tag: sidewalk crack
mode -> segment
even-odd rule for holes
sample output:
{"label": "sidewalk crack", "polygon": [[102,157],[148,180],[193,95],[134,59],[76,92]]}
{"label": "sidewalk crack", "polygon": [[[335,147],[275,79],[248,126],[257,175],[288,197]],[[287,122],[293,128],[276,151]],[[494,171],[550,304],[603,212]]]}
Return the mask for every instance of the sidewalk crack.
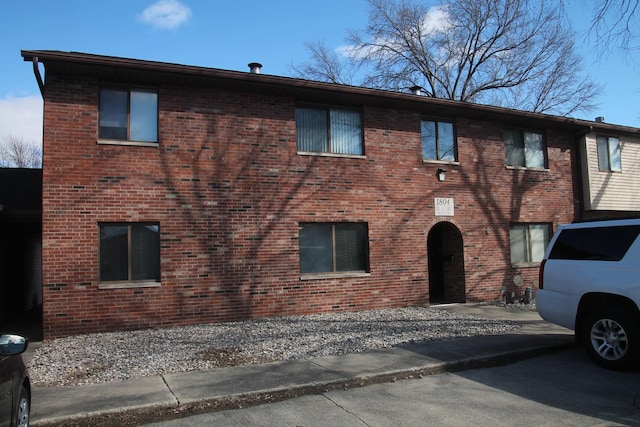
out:
{"label": "sidewalk crack", "polygon": [[171,394],[174,398],[177,404],[177,406],[180,406],[181,404],[180,400],[178,398],[169,385],[166,380],[164,376],[165,375],[160,375],[167,388]]}

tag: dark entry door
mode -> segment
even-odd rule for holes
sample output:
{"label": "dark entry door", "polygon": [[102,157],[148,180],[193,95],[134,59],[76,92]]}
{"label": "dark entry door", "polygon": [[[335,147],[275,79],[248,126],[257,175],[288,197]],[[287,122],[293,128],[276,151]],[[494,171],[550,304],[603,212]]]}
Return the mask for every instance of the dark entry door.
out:
{"label": "dark entry door", "polygon": [[430,231],[428,238],[428,266],[429,288],[429,299],[431,304],[435,304],[444,302],[444,271],[443,266],[444,262],[443,258],[442,237],[442,228],[437,225]]}
{"label": "dark entry door", "polygon": [[465,286],[464,259],[462,235],[456,226],[447,222],[442,222],[433,226],[428,235],[427,241],[428,261],[429,292],[431,304],[441,303],[462,302],[466,301]]}

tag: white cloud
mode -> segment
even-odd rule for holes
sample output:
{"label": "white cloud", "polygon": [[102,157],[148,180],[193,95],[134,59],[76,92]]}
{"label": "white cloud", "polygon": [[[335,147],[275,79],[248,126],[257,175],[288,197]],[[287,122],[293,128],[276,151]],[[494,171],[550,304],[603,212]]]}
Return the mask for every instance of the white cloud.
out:
{"label": "white cloud", "polygon": [[191,12],[190,8],[185,5],[178,0],[158,0],[150,6],[143,10],[143,11],[138,17],[139,20],[144,23],[149,24],[156,28],[172,30],[177,28],[189,19]]}
{"label": "white cloud", "polygon": [[[400,50],[404,49],[404,40],[396,36],[393,38],[379,38],[373,41],[373,45],[362,49],[352,45],[344,45],[336,48],[336,53],[341,56],[356,59],[361,59],[367,56],[380,55],[391,55],[390,53],[381,49],[376,46],[393,46]],[[421,37],[429,37],[435,34],[445,32],[451,28],[450,17],[445,5],[431,7],[422,18],[422,24],[420,28],[420,33]]]}
{"label": "white cloud", "polygon": [[35,96],[21,97],[8,97],[0,100],[0,139],[10,135],[34,142],[39,145],[42,143],[43,121],[43,101],[40,95]]}
{"label": "white cloud", "polygon": [[441,5],[430,8],[426,15],[423,17],[422,34],[429,35],[436,33],[445,32],[451,28],[450,17],[445,5]]}

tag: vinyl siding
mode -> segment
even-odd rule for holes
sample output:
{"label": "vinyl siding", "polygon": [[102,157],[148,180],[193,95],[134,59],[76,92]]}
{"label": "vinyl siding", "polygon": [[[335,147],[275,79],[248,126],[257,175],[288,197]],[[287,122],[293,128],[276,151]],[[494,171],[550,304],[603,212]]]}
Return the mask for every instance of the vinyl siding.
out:
{"label": "vinyl siding", "polygon": [[640,139],[627,136],[609,135],[604,135],[620,137],[622,172],[600,171],[598,165],[598,155],[596,139],[596,133],[589,133],[583,142],[583,170],[584,184],[583,189],[585,193],[585,210],[634,211],[640,210],[640,193],[638,189],[640,185]]}

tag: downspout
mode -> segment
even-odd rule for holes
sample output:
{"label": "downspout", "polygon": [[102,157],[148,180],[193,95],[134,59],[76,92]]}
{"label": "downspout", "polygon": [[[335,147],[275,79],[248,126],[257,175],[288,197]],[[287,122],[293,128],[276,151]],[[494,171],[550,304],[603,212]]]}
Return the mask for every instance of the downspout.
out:
{"label": "downspout", "polygon": [[584,201],[585,191],[584,184],[583,180],[584,176],[582,173],[582,161],[581,142],[584,137],[589,134],[593,132],[593,126],[590,125],[584,130],[576,134],[575,138],[577,163],[576,166],[576,172],[578,176],[578,189],[579,193],[578,197],[579,205],[579,221],[583,220],[584,214]]}
{"label": "downspout", "polygon": [[38,57],[35,55],[32,59],[34,74],[38,84],[41,95],[44,100],[44,89],[45,85],[40,72],[39,65]]}

